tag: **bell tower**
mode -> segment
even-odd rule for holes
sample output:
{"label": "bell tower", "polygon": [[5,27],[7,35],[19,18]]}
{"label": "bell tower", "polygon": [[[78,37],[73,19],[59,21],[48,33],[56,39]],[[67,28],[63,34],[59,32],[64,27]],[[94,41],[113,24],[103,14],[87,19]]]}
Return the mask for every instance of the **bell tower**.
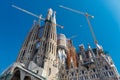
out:
{"label": "bell tower", "polygon": [[46,17],[45,21],[44,30],[42,36],[40,45],[37,55],[37,61],[36,59],[37,65],[38,65],[42,67],[43,67],[43,71],[42,75],[48,79],[49,80],[53,80],[51,79],[56,80],[56,76],[55,75],[57,74],[58,70],[57,66],[55,66],[56,62],[56,57],[57,59],[56,54],[57,44],[57,40],[56,25],[56,12],[52,12],[54,11],[50,8],[48,11],[47,17]]}
{"label": "bell tower", "polygon": [[32,59],[32,56],[34,56],[36,44],[35,42],[38,38],[39,28],[41,27],[39,25],[35,20],[33,26],[28,34],[28,35],[24,42],[20,51],[16,62],[22,63],[26,66],[24,67],[28,67],[29,63]]}

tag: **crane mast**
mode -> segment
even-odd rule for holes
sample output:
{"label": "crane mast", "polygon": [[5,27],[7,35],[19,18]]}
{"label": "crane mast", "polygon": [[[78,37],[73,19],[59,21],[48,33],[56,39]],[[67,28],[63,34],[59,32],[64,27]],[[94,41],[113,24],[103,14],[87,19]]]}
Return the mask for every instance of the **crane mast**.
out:
{"label": "crane mast", "polygon": [[87,14],[85,15],[88,23],[88,28],[89,26],[90,30],[91,33],[95,44],[97,44],[97,40],[95,35],[91,24]]}
{"label": "crane mast", "polygon": [[93,19],[95,17],[87,13],[76,10],[62,5],[58,6],[64,9],[68,10],[72,12],[80,14],[85,16],[89,27],[90,29],[90,31],[92,35],[93,39],[95,43],[96,44],[97,44],[97,40],[93,30],[92,26],[90,22],[89,17]]}

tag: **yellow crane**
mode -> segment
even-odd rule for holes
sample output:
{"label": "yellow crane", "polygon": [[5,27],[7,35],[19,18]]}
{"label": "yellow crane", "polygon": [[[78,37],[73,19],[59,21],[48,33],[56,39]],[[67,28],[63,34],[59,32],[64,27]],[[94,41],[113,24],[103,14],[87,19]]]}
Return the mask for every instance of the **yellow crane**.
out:
{"label": "yellow crane", "polygon": [[89,17],[93,19],[95,17],[91,15],[90,14],[79,11],[65,6],[61,5],[59,7],[70,11],[73,12],[83,15],[86,17],[88,24],[89,29],[90,27],[90,31],[92,35],[93,39],[95,43],[96,44],[97,44],[97,40],[93,30],[92,26],[90,22]]}

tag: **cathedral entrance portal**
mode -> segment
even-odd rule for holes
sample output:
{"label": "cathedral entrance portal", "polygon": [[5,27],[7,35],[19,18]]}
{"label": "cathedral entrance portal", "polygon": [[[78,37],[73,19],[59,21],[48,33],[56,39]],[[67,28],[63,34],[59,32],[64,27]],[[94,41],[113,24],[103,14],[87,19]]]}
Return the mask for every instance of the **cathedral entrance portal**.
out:
{"label": "cathedral entrance portal", "polygon": [[13,80],[20,80],[20,71],[18,69],[14,74],[12,78],[10,79]]}

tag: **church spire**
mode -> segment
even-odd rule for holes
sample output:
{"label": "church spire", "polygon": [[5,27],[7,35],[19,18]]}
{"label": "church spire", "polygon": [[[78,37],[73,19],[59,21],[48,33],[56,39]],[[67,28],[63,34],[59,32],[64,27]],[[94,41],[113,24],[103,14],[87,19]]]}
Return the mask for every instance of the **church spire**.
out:
{"label": "church spire", "polygon": [[54,23],[56,26],[56,11],[53,12],[52,23]]}
{"label": "church spire", "polygon": [[54,11],[50,8],[49,10],[48,8],[48,12],[47,15],[46,20],[51,20],[53,12]]}
{"label": "church spire", "polygon": [[19,55],[17,59],[17,63],[18,62],[22,63],[27,67],[29,63],[32,58],[30,58],[34,55],[35,49],[35,44],[36,46],[35,42],[38,38],[39,28],[40,27],[36,21],[34,19],[33,25],[29,33],[28,34],[27,38],[25,40],[21,49],[19,53]]}

